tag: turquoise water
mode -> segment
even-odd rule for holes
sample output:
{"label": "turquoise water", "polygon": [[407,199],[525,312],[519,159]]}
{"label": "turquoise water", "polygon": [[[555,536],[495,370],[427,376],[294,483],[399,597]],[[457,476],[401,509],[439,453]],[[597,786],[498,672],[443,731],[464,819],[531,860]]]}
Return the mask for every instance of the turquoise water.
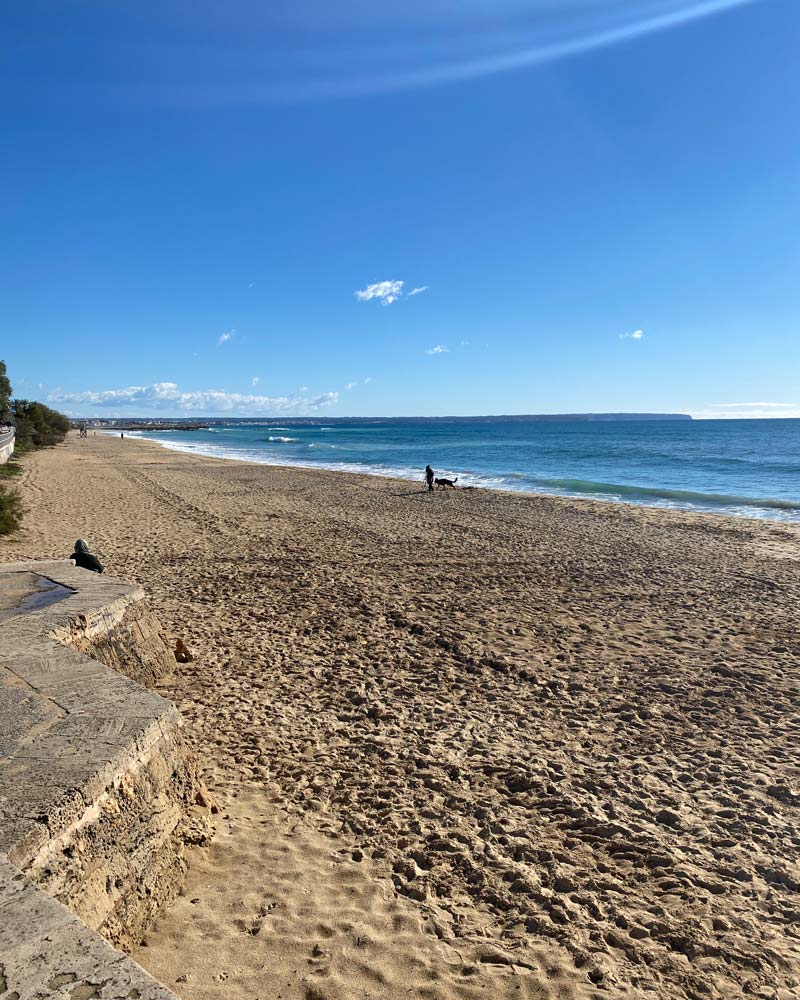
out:
{"label": "turquoise water", "polygon": [[594,498],[662,507],[721,512],[750,517],[800,521],[800,420],[777,420],[581,422],[443,422],[333,423],[311,427],[271,421],[258,425],[221,426],[199,431],[141,432],[141,436],[158,440],[170,448],[208,455],[281,465],[318,467],[420,480],[427,462],[441,475],[458,479],[459,485]]}

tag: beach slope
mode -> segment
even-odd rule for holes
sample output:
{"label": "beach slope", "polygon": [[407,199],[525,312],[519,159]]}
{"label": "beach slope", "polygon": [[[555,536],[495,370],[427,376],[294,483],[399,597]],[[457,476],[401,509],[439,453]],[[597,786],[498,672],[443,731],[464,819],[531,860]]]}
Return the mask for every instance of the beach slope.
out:
{"label": "beach slope", "polygon": [[187,893],[158,923],[135,958],[187,1000],[216,996],[328,1000],[349,997],[772,997],[788,1000],[800,990],[800,765],[800,638],[800,530],[798,526],[480,490],[424,493],[419,483],[197,458],[131,439],[71,437],[64,446],[28,457],[22,485],[29,511],[23,535],[0,544],[2,559],[64,557],[77,537],[86,537],[114,575],[142,583],[171,638],[181,637],[197,654],[164,690],[185,714],[220,811],[217,841],[196,848]]}

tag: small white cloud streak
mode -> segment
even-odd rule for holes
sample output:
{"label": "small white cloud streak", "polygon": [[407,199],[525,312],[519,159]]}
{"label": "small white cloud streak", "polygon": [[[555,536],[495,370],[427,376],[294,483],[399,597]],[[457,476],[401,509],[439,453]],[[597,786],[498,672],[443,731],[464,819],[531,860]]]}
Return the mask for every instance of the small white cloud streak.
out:
{"label": "small white cloud streak", "polygon": [[338,400],[338,393],[334,391],[321,394],[315,397],[295,396],[273,396],[228,392],[221,390],[181,390],[175,382],[160,382],[147,386],[135,386],[119,389],[100,391],[66,392],[56,390],[48,396],[48,402],[76,404],[85,408],[85,412],[100,410],[111,416],[113,410],[144,415],[151,411],[171,411],[183,414],[237,414],[241,415],[260,414],[308,414],[335,405]]}
{"label": "small white cloud streak", "polygon": [[795,403],[767,402],[760,402],[734,403],[728,403],[710,404],[716,408],[733,408],[737,409],[748,408],[794,408],[799,405]]}
{"label": "small white cloud streak", "polygon": [[419,286],[412,289],[408,294],[409,297],[415,296],[420,294],[428,290],[429,286],[425,285],[423,286]]}
{"label": "small white cloud streak", "polygon": [[[361,75],[339,79],[334,77],[318,80],[255,83],[247,85],[222,83],[212,87],[187,87],[177,93],[183,102],[219,106],[290,102],[372,95],[427,87],[522,69],[604,48],[655,33],[679,27],[697,20],[767,0],[687,0],[676,9],[650,13],[617,24],[546,43],[534,44],[504,52],[471,58],[466,54],[451,60],[379,74]],[[157,90],[158,98],[163,100],[163,87]]]}
{"label": "small white cloud streak", "polygon": [[258,385],[260,381],[260,380],[259,376],[254,376],[251,380],[251,385],[254,387]]}
{"label": "small white cloud streak", "polygon": [[218,346],[221,346],[232,339],[235,335],[235,329],[231,329],[230,331],[223,332],[219,337],[218,342]]}
{"label": "small white cloud streak", "polygon": [[364,385],[370,384],[372,381],[372,377],[366,377],[364,380]]}
{"label": "small white cloud streak", "polygon": [[347,390],[351,390],[356,387],[359,383],[356,381],[353,381],[346,383],[345,388]]}
{"label": "small white cloud streak", "polygon": [[450,352],[449,351],[449,348],[445,345],[438,344],[424,352],[428,355],[436,355]]}
{"label": "small white cloud streak", "polygon": [[631,340],[638,341],[642,340],[644,336],[644,332],[641,330],[635,330],[635,331],[627,333],[620,334],[619,337],[622,340]]}
{"label": "small white cloud streak", "polygon": [[359,301],[369,301],[375,299],[385,306],[391,305],[401,297],[404,281],[400,280],[387,280],[368,285],[364,289],[358,290],[354,293],[356,297]]}

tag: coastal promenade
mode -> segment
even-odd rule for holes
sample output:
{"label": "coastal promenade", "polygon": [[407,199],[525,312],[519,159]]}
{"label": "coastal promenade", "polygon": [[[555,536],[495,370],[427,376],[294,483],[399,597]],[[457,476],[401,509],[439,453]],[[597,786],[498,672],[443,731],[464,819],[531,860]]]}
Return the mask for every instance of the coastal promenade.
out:
{"label": "coastal promenade", "polygon": [[215,840],[189,849],[186,888],[145,932],[133,958],[184,1000],[247,1000],[280,994],[285,1000],[543,998],[794,999],[800,989],[798,719],[800,692],[800,529],[796,525],[483,490],[424,493],[418,483],[194,457],[145,442],[100,435],[26,457],[21,486],[29,510],[22,535],[2,545],[6,560],[65,556],[76,538],[85,536],[113,575],[142,584],[166,633],[187,641],[196,656],[157,686],[179,709],[220,814]]}
{"label": "coastal promenade", "polygon": [[69,561],[0,563],[0,968],[0,995],[21,999],[53,997],[141,998],[166,1000],[173,995],[116,948],[136,944],[159,907],[176,896],[185,873],[184,842],[202,829],[202,819],[191,817],[198,788],[193,757],[185,747],[180,717],[172,705],[141,685],[165,677],[173,663],[140,588],[75,568]]}

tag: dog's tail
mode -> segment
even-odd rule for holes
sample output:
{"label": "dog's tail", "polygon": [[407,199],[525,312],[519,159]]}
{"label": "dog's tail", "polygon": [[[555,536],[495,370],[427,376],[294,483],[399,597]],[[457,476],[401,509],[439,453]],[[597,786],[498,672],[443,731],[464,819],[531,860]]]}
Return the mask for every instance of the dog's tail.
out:
{"label": "dog's tail", "polygon": [[458,476],[452,481],[455,483],[458,481]]}

